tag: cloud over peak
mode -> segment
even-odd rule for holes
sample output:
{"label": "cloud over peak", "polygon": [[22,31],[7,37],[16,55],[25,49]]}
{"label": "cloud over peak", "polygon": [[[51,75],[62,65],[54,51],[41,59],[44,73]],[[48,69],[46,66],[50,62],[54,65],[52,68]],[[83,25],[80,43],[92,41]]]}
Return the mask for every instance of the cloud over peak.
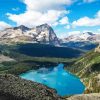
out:
{"label": "cloud over peak", "polygon": [[59,18],[60,17],[64,15],[65,14],[67,14],[67,11],[63,10],[57,11],[59,10],[49,10],[45,13],[43,13],[35,11],[26,11],[25,13],[21,14],[18,15],[14,14],[7,13],[9,19],[17,23],[17,25],[25,25],[29,27],[31,27],[42,24],[46,23],[51,24],[55,23]]}
{"label": "cloud over peak", "polygon": [[24,0],[22,1],[25,5],[26,3],[26,8],[27,8],[25,12],[20,14],[15,14],[7,13],[8,18],[14,22],[18,23],[17,24],[17,25],[21,25],[21,24],[25,25],[29,27],[31,27],[45,23],[47,23],[51,25],[55,24],[56,26],[55,22],[56,24],[57,22],[61,17],[62,19],[60,23],[63,24],[65,24],[65,22],[68,23],[68,19],[66,16],[66,19],[64,18],[63,17],[70,12],[65,9],[66,7],[64,6],[70,5],[72,4],[74,0]]}
{"label": "cloud over peak", "polygon": [[10,25],[3,21],[0,21],[0,30],[4,30],[3,29],[11,27]]}

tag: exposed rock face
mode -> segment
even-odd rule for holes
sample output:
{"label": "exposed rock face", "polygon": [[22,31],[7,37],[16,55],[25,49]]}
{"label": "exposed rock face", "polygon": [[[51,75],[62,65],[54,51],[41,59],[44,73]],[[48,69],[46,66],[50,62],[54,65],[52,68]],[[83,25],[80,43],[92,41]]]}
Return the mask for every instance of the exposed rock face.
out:
{"label": "exposed rock face", "polygon": [[95,47],[95,52],[99,52],[100,54],[100,44],[96,49]]}
{"label": "exposed rock face", "polygon": [[2,43],[2,41],[7,43],[8,42],[26,42],[41,43],[55,45],[59,45],[59,41],[55,33],[52,28],[52,27],[47,24],[42,24],[44,25],[37,26],[33,28],[29,28],[25,26],[21,25],[22,26],[12,28],[8,28],[0,32],[0,40]]}
{"label": "exposed rock face", "polygon": [[6,75],[0,75],[0,100],[64,100],[64,99],[57,95],[55,91],[55,90],[49,88],[43,85],[38,83],[25,80],[22,79],[18,77],[16,77],[12,75],[4,74]]}
{"label": "exposed rock face", "polygon": [[93,35],[89,37],[88,36],[88,41],[94,41],[100,43],[100,34],[97,34]]}
{"label": "exposed rock face", "polygon": [[100,100],[100,93],[95,93],[93,94],[86,94],[73,96],[67,99],[68,100]]}
{"label": "exposed rock face", "polygon": [[44,43],[47,42],[48,43],[57,45],[60,44],[60,43],[55,33],[54,34],[54,30],[47,24],[44,24],[36,27],[36,31],[40,36],[41,38],[41,35]]}
{"label": "exposed rock face", "polygon": [[17,30],[19,29],[23,31],[21,32],[24,32],[29,30],[31,29],[23,25],[18,26],[20,27],[15,27],[12,29]]}
{"label": "exposed rock face", "polygon": [[15,60],[7,56],[5,56],[0,54],[0,63],[7,61],[15,61]]}
{"label": "exposed rock face", "polygon": [[65,37],[65,41],[88,41],[88,38],[95,35],[96,34],[94,34],[90,32],[84,32],[86,33],[82,33],[71,35],[66,38]]}
{"label": "exposed rock face", "polygon": [[94,34],[91,32],[84,32],[86,33],[82,33],[71,35],[64,39],[65,42],[68,41],[66,42],[71,41],[89,41],[96,42],[100,42],[100,35],[98,34]]}
{"label": "exposed rock face", "polygon": [[96,75],[96,76],[91,78],[89,81],[87,89],[85,92],[87,93],[90,92],[91,94],[92,91],[96,93],[99,93],[100,91],[100,74]]}

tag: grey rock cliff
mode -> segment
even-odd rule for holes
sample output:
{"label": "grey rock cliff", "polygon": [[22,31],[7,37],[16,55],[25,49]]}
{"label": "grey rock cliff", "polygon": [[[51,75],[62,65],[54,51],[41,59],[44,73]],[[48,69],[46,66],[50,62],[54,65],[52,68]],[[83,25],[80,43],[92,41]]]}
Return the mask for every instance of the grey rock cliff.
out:
{"label": "grey rock cliff", "polygon": [[54,45],[58,45],[60,44],[59,40],[56,35],[54,31],[51,26],[50,26],[47,24],[42,24],[42,25],[34,27],[35,28],[29,28],[23,25],[16,27],[12,28],[8,28],[2,31],[0,31],[0,42],[4,43],[15,42],[27,42],[40,43]]}

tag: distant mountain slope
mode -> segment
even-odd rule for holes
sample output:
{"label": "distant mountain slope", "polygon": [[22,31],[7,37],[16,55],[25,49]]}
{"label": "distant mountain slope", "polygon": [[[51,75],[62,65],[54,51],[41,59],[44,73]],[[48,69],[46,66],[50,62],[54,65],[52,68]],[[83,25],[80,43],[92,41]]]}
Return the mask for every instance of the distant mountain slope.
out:
{"label": "distant mountain slope", "polygon": [[3,43],[10,43],[23,42],[27,43],[28,42],[37,43],[41,43],[53,45],[59,45],[60,43],[54,31],[51,26],[50,26],[47,24],[42,24],[42,25],[34,27],[35,28],[29,28],[25,26],[21,25],[22,26],[12,28],[8,28],[2,31],[0,31],[0,42]]}
{"label": "distant mountain slope", "polygon": [[96,72],[94,71],[99,72],[100,71],[99,67],[100,69],[99,65],[100,61],[100,53],[92,51],[88,53],[82,57],[77,60],[78,61],[74,63],[73,66],[72,72],[77,73],[77,75],[79,75],[81,77],[86,77],[92,75],[90,74],[94,74],[91,72]]}
{"label": "distant mountain slope", "polygon": [[95,35],[96,34],[94,34],[90,32],[87,32],[83,33],[71,35],[66,38],[65,37],[65,41],[87,41],[88,38]]}
{"label": "distant mountain slope", "polygon": [[85,41],[98,42],[100,41],[100,34],[95,34],[91,32],[86,32],[82,33],[78,33],[73,35],[69,35],[69,36],[63,39],[63,42],[74,41],[81,41],[79,42]]}
{"label": "distant mountain slope", "polygon": [[53,57],[68,58],[72,58],[82,56],[80,55],[84,54],[84,52],[80,50],[76,49],[74,49],[66,47],[57,47],[50,45],[36,44],[20,44],[16,46],[16,52],[18,52],[26,55],[38,57]]}
{"label": "distant mountain slope", "polygon": [[39,43],[34,44],[36,43],[28,43],[26,44],[27,43],[23,44],[9,45],[0,45],[0,49],[1,53],[7,54],[9,55],[10,53],[10,56],[13,52],[13,54],[16,53],[22,54],[34,57],[49,57],[64,58],[73,58],[78,57],[84,54],[86,52],[81,51],[83,50],[74,49],[66,47],[56,47],[52,45],[38,44]]}
{"label": "distant mountain slope", "polygon": [[86,32],[84,33],[80,33],[72,35],[69,36],[61,40],[61,46],[67,46],[65,47],[75,48],[88,51],[89,50],[91,50],[95,48],[96,47],[97,47],[99,41],[100,43],[100,35],[98,34],[94,34],[91,32]]}
{"label": "distant mountain slope", "polygon": [[0,50],[1,52],[7,54],[16,52],[14,53],[18,53],[30,56],[37,57],[49,57],[64,58],[73,58],[78,57],[85,53],[84,51],[76,49],[65,47],[56,47],[52,45],[38,44],[39,43],[34,44],[36,43],[27,43],[23,44],[9,45],[0,45]]}
{"label": "distant mountain slope", "polygon": [[94,43],[90,41],[68,41],[70,42],[66,42],[61,44],[62,46],[66,46],[72,48],[80,49],[85,50],[90,50],[96,48],[98,44],[96,43]]}
{"label": "distant mountain slope", "polygon": [[74,64],[70,65],[73,67],[69,67],[69,70],[74,73],[80,77],[81,77],[82,80],[87,87],[86,93],[94,92],[98,92],[96,93],[100,92],[100,51],[99,53],[97,48],[96,50],[93,50],[77,60]]}

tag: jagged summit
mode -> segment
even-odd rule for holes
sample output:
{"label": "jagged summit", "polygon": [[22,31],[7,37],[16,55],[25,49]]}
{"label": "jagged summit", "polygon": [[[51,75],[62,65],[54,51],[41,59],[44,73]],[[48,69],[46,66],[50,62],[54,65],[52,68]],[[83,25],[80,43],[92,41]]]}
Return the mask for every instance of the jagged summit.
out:
{"label": "jagged summit", "polygon": [[71,35],[66,38],[65,37],[65,41],[97,41],[97,34],[95,34],[91,32],[86,32],[82,33]]}
{"label": "jagged summit", "polygon": [[49,24],[45,23],[46,24],[42,24],[38,26],[35,27],[44,27],[48,28],[51,27]]}
{"label": "jagged summit", "polygon": [[94,35],[92,32],[85,32],[82,34]]}
{"label": "jagged summit", "polygon": [[20,29],[23,31],[26,31],[30,29],[30,28],[27,27],[23,25],[21,25],[17,27],[14,27],[15,30]]}
{"label": "jagged summit", "polygon": [[[52,29],[53,33],[54,33],[54,32],[51,26],[46,23],[38,26],[36,26],[36,30],[38,33],[45,30],[50,30],[51,31]],[[49,31],[49,33],[50,33],[50,32]]]}
{"label": "jagged summit", "polygon": [[48,24],[44,24],[37,26],[33,28],[29,28],[23,25],[17,26],[19,27],[9,28],[2,31],[0,31],[0,41],[2,37],[2,42],[5,38],[6,39],[5,41],[8,39],[10,39],[9,42],[11,41],[16,42],[24,42],[22,41],[26,42],[30,42],[41,43],[53,45],[58,45],[60,44],[58,39],[54,31],[51,26],[50,26]]}
{"label": "jagged summit", "polygon": [[60,43],[54,31],[50,25],[46,24],[41,24],[43,25],[40,25],[36,27],[36,31],[40,36],[41,37],[42,36],[43,41],[41,42],[47,42],[48,43],[49,42],[51,44],[59,45]]}

